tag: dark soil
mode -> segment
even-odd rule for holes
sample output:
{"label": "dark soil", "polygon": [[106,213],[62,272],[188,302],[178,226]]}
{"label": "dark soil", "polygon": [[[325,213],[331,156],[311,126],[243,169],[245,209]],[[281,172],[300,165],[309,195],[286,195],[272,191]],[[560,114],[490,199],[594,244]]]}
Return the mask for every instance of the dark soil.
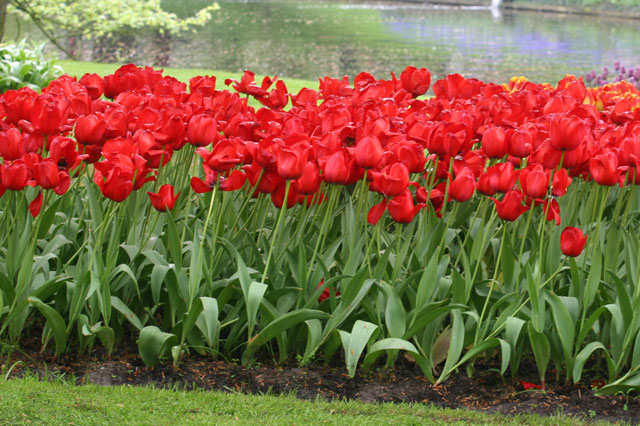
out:
{"label": "dark soil", "polygon": [[359,369],[354,379],[349,378],[343,365],[338,364],[326,366],[322,363],[301,367],[293,361],[280,366],[267,359],[248,370],[235,362],[216,361],[196,355],[185,356],[178,367],[174,368],[169,361],[154,367],[146,367],[139,358],[135,347],[125,349],[108,359],[99,354],[79,356],[71,354],[55,360],[50,354],[39,354],[36,349],[31,350],[23,345],[20,350],[0,359],[0,371],[7,371],[11,368],[11,376],[18,377],[29,371],[43,377],[47,375],[74,377],[78,383],[93,383],[106,386],[133,385],[226,391],[249,393],[294,394],[301,399],[312,400],[316,398],[358,400],[365,402],[404,402],[432,404],[439,407],[463,408],[508,414],[529,413],[544,415],[564,414],[594,420],[623,421],[633,424],[640,424],[640,398],[620,396],[595,397],[591,384],[596,375],[589,378],[583,383],[565,385],[563,377],[557,384],[550,369],[546,390],[524,390],[520,380],[537,383],[537,374],[534,366],[525,364],[519,370],[520,376],[513,383],[508,374],[503,379],[492,364],[484,365],[477,361],[471,379],[461,370],[439,385],[432,385],[410,359],[399,359],[394,369],[375,368],[368,371]]}

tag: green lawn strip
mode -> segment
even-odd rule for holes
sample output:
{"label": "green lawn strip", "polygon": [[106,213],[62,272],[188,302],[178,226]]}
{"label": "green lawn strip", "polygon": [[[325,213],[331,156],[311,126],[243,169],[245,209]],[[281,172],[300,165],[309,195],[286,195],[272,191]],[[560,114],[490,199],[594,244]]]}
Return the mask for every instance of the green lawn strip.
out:
{"label": "green lawn strip", "polygon": [[[189,79],[196,76],[215,76],[217,80],[216,89],[231,88],[223,83],[226,78],[233,78],[239,81],[242,76],[242,72],[229,72],[194,68],[188,69],[161,67],[155,67],[164,69],[164,75],[169,75],[188,84]],[[102,76],[112,73],[119,68],[122,64],[107,64],[67,60],[59,60],[55,62],[62,67],[66,73],[79,78],[86,73],[96,73]],[[281,79],[284,80],[290,93],[297,94],[301,89],[305,87],[317,89],[319,85],[318,81],[312,81],[288,78],[285,77]],[[260,84],[264,76],[260,75],[256,75],[256,83]]]}
{"label": "green lawn strip", "polygon": [[[465,410],[440,409],[420,404],[373,404],[354,402],[301,401],[292,396],[256,396],[223,392],[163,390],[146,387],[103,387],[95,385],[76,386],[63,380],[41,381],[32,376],[20,379],[0,380],[0,424],[95,425],[189,425],[210,424],[321,425],[466,425],[579,425],[588,424],[566,416],[540,417],[533,415],[504,416]],[[588,423],[592,425],[609,425],[601,421]]]}

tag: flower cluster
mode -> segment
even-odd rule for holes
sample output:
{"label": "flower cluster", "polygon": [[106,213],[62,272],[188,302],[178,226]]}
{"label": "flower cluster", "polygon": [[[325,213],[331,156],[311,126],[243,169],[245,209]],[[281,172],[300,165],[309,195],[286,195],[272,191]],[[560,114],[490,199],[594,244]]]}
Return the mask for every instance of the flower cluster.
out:
{"label": "flower cluster", "polygon": [[595,70],[585,74],[584,78],[588,84],[596,87],[604,85],[610,81],[615,82],[627,81],[635,86],[635,88],[640,89],[640,67],[626,67],[617,60],[614,64],[613,71],[610,71],[608,67],[603,68],[602,73],[598,74]]}
{"label": "flower cluster", "polygon": [[[540,206],[549,221],[562,222],[558,198],[563,196],[574,178],[589,180],[607,186],[639,183],[637,172],[640,159],[640,95],[633,85],[623,82],[588,90],[581,80],[569,75],[554,87],[517,78],[502,86],[451,74],[433,85],[434,98],[420,98],[431,87],[429,70],[410,67],[387,81],[362,72],[353,80],[324,77],[317,90],[307,88],[290,95],[283,81],[266,77],[259,86],[254,80],[254,74],[247,70],[240,81],[226,80],[236,92],[216,89],[216,77],[195,77],[187,85],[156,70],[127,65],[104,78],[89,73],[77,81],[67,75],[56,79],[40,94],[28,89],[7,92],[0,97],[0,157],[0,190],[18,191],[29,185],[64,195],[72,177],[93,163],[93,179],[105,197],[120,202],[158,176],[158,170],[168,164],[176,152],[190,143],[202,161],[202,175],[191,177],[191,187],[197,194],[210,191],[217,186],[227,192],[250,186],[250,195],[269,194],[275,206],[303,204],[322,203],[327,185],[352,185],[362,180],[381,200],[369,209],[368,222],[375,225],[387,211],[395,222],[408,223],[427,205],[438,215],[449,202],[466,202],[477,193],[492,198],[501,219],[513,221],[524,212]],[[176,197],[171,186],[163,186],[158,193],[149,193],[153,206],[162,212],[173,208]],[[264,106],[256,110],[247,102],[251,96]],[[37,215],[38,198],[32,211]]]}

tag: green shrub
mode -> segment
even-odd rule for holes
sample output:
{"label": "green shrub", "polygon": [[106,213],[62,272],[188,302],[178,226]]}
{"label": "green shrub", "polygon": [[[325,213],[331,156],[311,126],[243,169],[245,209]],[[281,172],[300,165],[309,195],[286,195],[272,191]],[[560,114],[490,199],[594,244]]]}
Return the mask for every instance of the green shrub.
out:
{"label": "green shrub", "polygon": [[37,90],[45,86],[63,72],[62,68],[54,64],[53,59],[44,54],[44,43],[40,44],[27,43],[25,39],[19,43],[7,44],[0,44],[0,94],[8,90],[16,90],[25,86]]}

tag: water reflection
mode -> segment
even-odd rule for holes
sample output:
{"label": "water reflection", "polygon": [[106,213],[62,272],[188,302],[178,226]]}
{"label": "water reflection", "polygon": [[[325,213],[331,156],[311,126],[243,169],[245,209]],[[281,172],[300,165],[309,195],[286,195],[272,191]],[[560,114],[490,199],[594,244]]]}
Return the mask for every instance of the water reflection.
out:
{"label": "water reflection", "polygon": [[[511,75],[526,75],[535,81],[558,81],[566,72],[580,73],[619,61],[636,66],[638,21],[615,21],[577,16],[514,12],[490,8],[456,8],[410,3],[311,1],[219,1],[221,7],[210,24],[194,33],[172,36],[141,32],[113,37],[121,50],[110,48],[110,40],[82,44],[83,59],[133,61],[140,64],[181,67],[198,67],[234,71],[248,68],[260,73],[311,79],[326,75],[354,75],[361,71],[368,71],[379,77],[388,76],[390,71],[398,72],[408,65],[429,67],[436,78],[455,72],[489,81],[506,81]],[[203,0],[184,0],[180,2],[164,1],[163,6],[180,15],[187,15],[203,6]]]}

